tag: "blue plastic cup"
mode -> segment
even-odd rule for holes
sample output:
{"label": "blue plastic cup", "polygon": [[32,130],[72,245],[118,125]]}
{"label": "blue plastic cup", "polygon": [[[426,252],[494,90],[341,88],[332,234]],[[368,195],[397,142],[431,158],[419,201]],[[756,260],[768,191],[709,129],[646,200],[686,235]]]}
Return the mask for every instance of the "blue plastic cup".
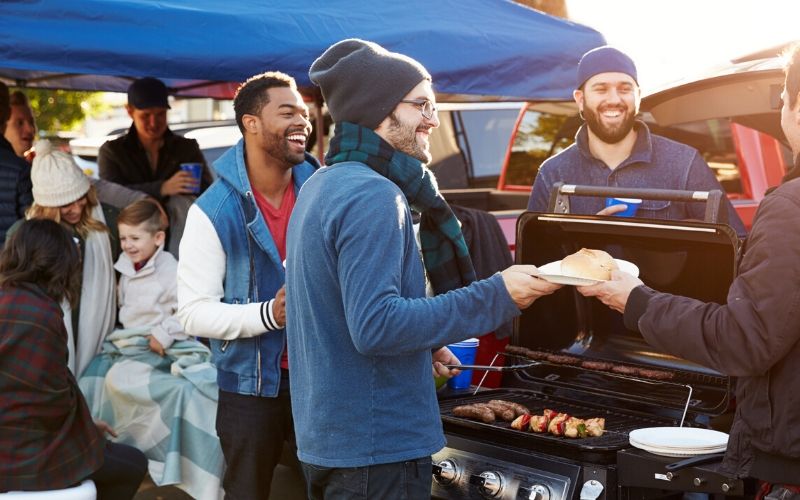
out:
{"label": "blue plastic cup", "polygon": [[639,206],[642,202],[641,199],[609,197],[605,199],[605,207],[608,207],[616,205],[625,205],[626,209],[612,215],[623,217],[633,217],[635,216]]}
{"label": "blue plastic cup", "polygon": [[201,179],[202,171],[202,163],[180,163],[180,170],[186,171],[190,173],[195,181],[195,185],[191,191],[196,194],[199,194],[200,190]]}
{"label": "blue plastic cup", "polygon": [[[459,360],[464,365],[474,364],[479,343],[479,339],[475,338],[471,338],[457,343],[448,345],[450,350]],[[472,370],[462,370],[460,374],[449,379],[447,383],[448,387],[452,389],[466,389],[470,387],[472,378]]]}

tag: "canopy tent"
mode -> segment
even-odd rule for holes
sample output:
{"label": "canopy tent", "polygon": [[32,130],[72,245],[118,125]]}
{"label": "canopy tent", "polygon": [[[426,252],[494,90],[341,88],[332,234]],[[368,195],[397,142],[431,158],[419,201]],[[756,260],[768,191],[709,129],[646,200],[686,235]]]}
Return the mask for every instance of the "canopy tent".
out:
{"label": "canopy tent", "polygon": [[417,58],[432,74],[436,90],[444,100],[571,100],[577,63],[583,52],[605,43],[603,36],[591,28],[550,16],[507,0],[407,0],[403,1],[305,0],[301,2],[250,0],[82,0],[74,3],[61,0],[6,0],[0,3],[0,79],[12,85],[48,88],[125,91],[132,78],[152,75],[163,79],[176,95],[230,97],[238,82],[265,70],[281,70],[293,76],[300,86],[311,87],[307,72],[310,64],[330,45],[349,36],[371,40],[389,49]]}

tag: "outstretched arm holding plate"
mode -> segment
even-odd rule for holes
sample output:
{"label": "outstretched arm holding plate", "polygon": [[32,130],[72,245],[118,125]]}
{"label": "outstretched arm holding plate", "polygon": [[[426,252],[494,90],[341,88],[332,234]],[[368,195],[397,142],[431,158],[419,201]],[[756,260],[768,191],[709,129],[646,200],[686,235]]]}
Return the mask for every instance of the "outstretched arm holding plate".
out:
{"label": "outstretched arm holding plate", "polygon": [[580,286],[576,287],[580,294],[589,297],[597,297],[602,303],[623,314],[630,294],[633,289],[644,284],[641,280],[623,271],[617,270],[613,270],[611,276],[611,280],[598,282],[597,284],[588,286]]}

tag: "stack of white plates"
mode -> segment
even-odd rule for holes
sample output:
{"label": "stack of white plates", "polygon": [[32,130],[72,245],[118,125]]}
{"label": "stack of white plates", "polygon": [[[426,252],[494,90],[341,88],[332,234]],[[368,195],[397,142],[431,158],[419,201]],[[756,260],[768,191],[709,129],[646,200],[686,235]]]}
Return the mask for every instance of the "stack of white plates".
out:
{"label": "stack of white plates", "polygon": [[635,447],[659,455],[674,457],[686,457],[723,452],[727,449],[728,434],[717,431],[706,429],[683,427],[652,427],[631,431],[629,435],[630,444]]}

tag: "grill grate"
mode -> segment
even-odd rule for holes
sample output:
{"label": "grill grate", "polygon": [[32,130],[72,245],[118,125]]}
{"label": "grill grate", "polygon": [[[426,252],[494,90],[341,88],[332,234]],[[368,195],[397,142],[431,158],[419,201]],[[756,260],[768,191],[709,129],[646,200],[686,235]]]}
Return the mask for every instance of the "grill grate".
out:
{"label": "grill grate", "polygon": [[[668,425],[663,421],[636,414],[624,413],[615,409],[595,407],[585,404],[535,393],[525,390],[500,389],[483,391],[475,395],[440,400],[440,410],[443,421],[461,427],[477,430],[485,439],[498,434],[534,450],[539,445],[546,443],[560,447],[564,447],[582,451],[614,451],[629,447],[628,436],[630,431],[638,428]],[[603,436],[578,439],[565,438],[545,433],[524,432],[510,428],[510,423],[499,421],[489,424],[480,421],[454,416],[451,410],[457,406],[483,402],[487,402],[493,399],[501,399],[515,402],[524,405],[534,414],[542,414],[544,409],[550,409],[580,418],[602,417],[606,419],[606,432]]]}
{"label": "grill grate", "polygon": [[[539,365],[516,372],[510,376],[525,384],[541,384],[569,388],[584,392],[589,388],[592,393],[610,396],[622,401],[637,403],[648,403],[657,407],[669,407],[675,409],[683,409],[686,404],[689,384],[693,389],[692,398],[689,402],[689,409],[694,412],[717,414],[724,412],[728,405],[729,382],[726,377],[665,368],[664,367],[625,362],[620,364],[634,368],[655,369],[672,373],[675,378],[667,380],[655,380],[583,368],[579,366],[561,365],[540,360]],[[570,356],[579,358],[583,361],[610,361],[602,359],[566,353]],[[526,361],[527,357],[506,353],[505,356]],[[517,386],[507,380],[505,385]]]}

